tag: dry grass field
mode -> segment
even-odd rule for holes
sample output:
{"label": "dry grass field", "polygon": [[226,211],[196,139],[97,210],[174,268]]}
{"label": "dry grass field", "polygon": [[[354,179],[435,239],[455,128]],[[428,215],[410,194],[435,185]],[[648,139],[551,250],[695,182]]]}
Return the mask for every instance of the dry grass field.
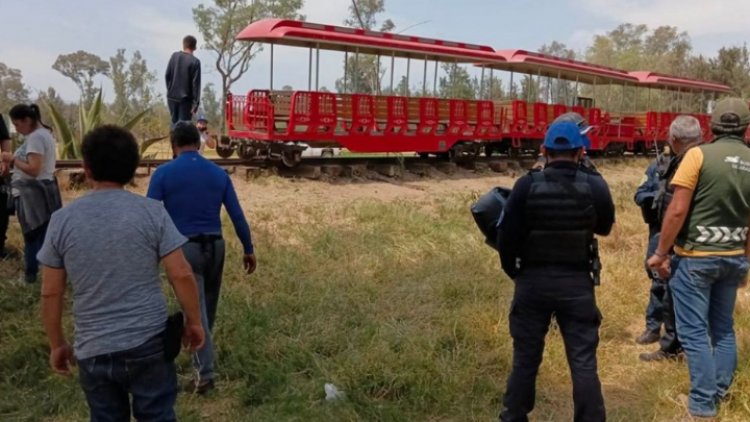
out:
{"label": "dry grass field", "polygon": [[[496,419],[512,359],[507,319],[513,283],[500,271],[497,255],[483,243],[467,209],[477,196],[495,185],[512,186],[513,176],[490,175],[395,182],[314,182],[267,177],[246,181],[234,178],[252,227],[259,260],[258,272],[249,278],[241,273],[239,244],[229,224],[225,227],[229,245],[223,293],[215,334],[218,355],[219,389],[206,397],[180,395],[177,412],[183,421],[487,421]],[[609,421],[680,421],[687,413],[678,396],[689,389],[686,362],[642,363],[637,354],[656,348],[639,346],[632,341],[642,329],[649,284],[643,268],[646,228],[631,198],[648,161],[640,159],[603,167],[617,205],[617,224],[612,234],[601,242],[604,270],[597,297],[603,316],[599,362]],[[76,378],[54,376],[47,368],[47,347],[38,316],[39,285],[28,286],[18,282],[22,263],[18,258],[0,262],[0,421],[78,421],[87,419],[85,403]],[[572,421],[571,385],[559,331],[551,329],[538,382],[537,407],[531,417],[535,421]],[[750,421],[750,300],[746,291],[741,292],[736,315],[740,354],[739,368],[731,400],[720,409],[721,421]],[[344,400],[326,402],[323,384],[331,382],[346,393]],[[10,234],[10,248],[20,249],[22,242],[15,221]],[[189,361],[183,354],[178,360],[182,382],[190,375]],[[143,194],[149,180],[140,177],[134,190]],[[84,193],[66,192],[67,201]]]}

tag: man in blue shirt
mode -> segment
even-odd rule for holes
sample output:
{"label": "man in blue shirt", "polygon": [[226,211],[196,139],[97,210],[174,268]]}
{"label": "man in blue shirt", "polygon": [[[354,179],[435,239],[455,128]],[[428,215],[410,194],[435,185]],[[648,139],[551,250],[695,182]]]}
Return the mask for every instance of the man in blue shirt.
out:
{"label": "man in blue shirt", "polygon": [[194,355],[193,363],[199,376],[187,389],[200,395],[214,388],[213,341],[211,333],[216,314],[222,277],[225,252],[221,223],[221,208],[223,204],[232,220],[236,233],[242,244],[244,252],[243,265],[248,275],[255,271],[256,263],[250,230],[231,180],[224,170],[200,155],[200,134],[195,126],[188,122],[177,122],[171,134],[171,142],[176,159],[158,168],[151,179],[147,195],[151,198],[163,201],[165,207],[181,234],[187,237],[189,241],[182,249],[194,272],[200,295],[204,329],[206,333],[205,346]]}

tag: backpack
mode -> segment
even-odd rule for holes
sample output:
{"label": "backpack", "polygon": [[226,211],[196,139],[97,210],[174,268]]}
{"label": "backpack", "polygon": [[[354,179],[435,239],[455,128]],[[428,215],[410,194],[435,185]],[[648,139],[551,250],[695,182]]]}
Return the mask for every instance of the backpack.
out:
{"label": "backpack", "polygon": [[478,199],[471,207],[471,212],[476,223],[479,229],[485,237],[485,243],[497,250],[497,242],[499,234],[499,225],[502,219],[503,211],[511,192],[509,188],[495,187]]}

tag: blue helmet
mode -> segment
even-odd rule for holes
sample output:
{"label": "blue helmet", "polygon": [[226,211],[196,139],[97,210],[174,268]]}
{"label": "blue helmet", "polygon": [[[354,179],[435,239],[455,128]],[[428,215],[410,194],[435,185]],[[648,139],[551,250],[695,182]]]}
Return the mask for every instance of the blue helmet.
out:
{"label": "blue helmet", "polygon": [[560,122],[551,124],[546,133],[543,145],[546,148],[550,150],[572,150],[584,147],[584,141],[579,128],[574,122]]}
{"label": "blue helmet", "polygon": [[583,138],[583,143],[585,148],[588,149],[590,148],[590,141],[587,135],[593,128],[593,127],[589,125],[586,119],[577,112],[567,112],[557,117],[552,123],[569,122],[575,123],[578,127]]}

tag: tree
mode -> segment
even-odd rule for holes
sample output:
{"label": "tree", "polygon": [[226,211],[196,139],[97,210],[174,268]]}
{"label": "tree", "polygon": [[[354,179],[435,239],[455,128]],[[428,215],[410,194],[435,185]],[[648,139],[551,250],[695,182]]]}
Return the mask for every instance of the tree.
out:
{"label": "tree", "polygon": [[205,117],[210,124],[215,125],[220,125],[223,120],[221,112],[222,112],[222,106],[219,102],[213,83],[209,83],[203,87],[201,99],[202,109]]}
{"label": "tree", "polygon": [[454,63],[442,63],[441,68],[445,76],[439,78],[439,93],[440,97],[445,98],[475,99],[477,94],[475,90],[475,86],[468,72],[465,68]]}
{"label": "tree", "polygon": [[[539,86],[541,96],[546,99],[548,96],[551,104],[573,104],[577,95],[575,91],[575,83],[557,79],[554,74],[548,78],[543,77]],[[575,51],[569,48],[563,43],[553,41],[551,44],[542,46],[539,50],[540,53],[564,59],[576,59]]]}
{"label": "tree", "polygon": [[[360,54],[349,54],[349,58],[345,62],[345,76],[336,81],[336,87],[339,92],[355,92],[371,94],[375,94],[381,91],[381,80],[385,73],[383,67],[378,65],[377,56]],[[349,17],[344,21],[345,25],[373,31],[378,25],[377,16],[385,11],[385,0],[352,0],[349,9]],[[379,30],[383,32],[390,32],[396,27],[390,19],[387,19],[380,24]]]}
{"label": "tree", "polygon": [[59,55],[52,67],[52,68],[72,80],[78,87],[81,93],[82,101],[85,108],[89,108],[96,95],[97,90],[94,86],[94,78],[99,75],[109,76],[110,68],[110,64],[94,54],[80,50],[73,53]]}
{"label": "tree", "polygon": [[22,73],[19,69],[12,68],[0,62],[0,110],[6,111],[16,104],[28,102],[29,98],[29,91],[23,82]]}
{"label": "tree", "polygon": [[[269,17],[305,19],[298,13],[302,6],[304,0],[255,0],[250,3],[246,0],[213,0],[213,5],[209,6],[202,4],[192,9],[194,20],[202,36],[204,47],[216,54],[215,66],[220,75],[222,83],[222,98],[225,98],[231,87],[249,69],[251,61],[262,48],[254,42],[238,42],[234,38],[245,26],[256,20]],[[222,111],[225,106],[222,101]],[[224,124],[222,118],[222,129]]]}

